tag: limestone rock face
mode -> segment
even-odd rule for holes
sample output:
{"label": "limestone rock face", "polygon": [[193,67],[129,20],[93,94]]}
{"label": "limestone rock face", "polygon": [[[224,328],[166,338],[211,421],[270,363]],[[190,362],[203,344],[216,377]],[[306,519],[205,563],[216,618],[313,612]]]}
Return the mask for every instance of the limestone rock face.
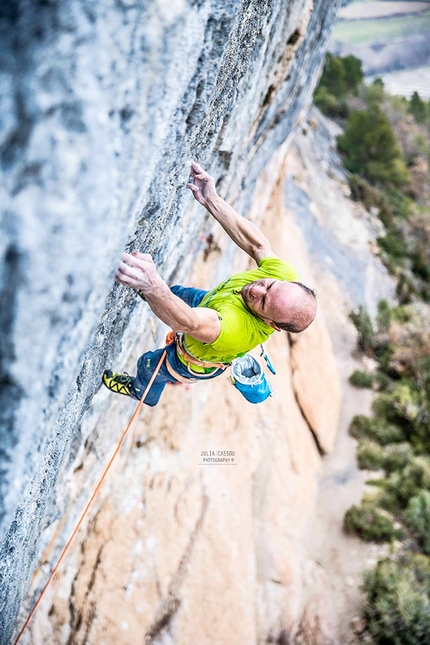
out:
{"label": "limestone rock face", "polygon": [[333,347],[326,326],[317,318],[312,326],[292,339],[291,357],[293,374],[293,386],[301,411],[314,434],[320,450],[323,454],[331,452],[338,428],[340,404],[340,386],[337,366],[333,351]]}
{"label": "limestone rock face", "polygon": [[[224,376],[207,383],[169,388],[156,408],[144,411],[90,515],[90,522],[67,557],[67,568],[56,578],[29,631],[30,642],[119,643],[150,643],[253,644],[281,640],[309,632],[308,621],[312,622],[312,633],[319,633],[315,623],[321,626],[323,635],[334,633],[329,596],[324,604],[320,599],[328,582],[324,571],[311,560],[303,546],[303,535],[313,515],[318,476],[322,462],[315,439],[297,401],[292,380],[291,352],[287,334],[273,334],[266,346],[278,372],[271,379],[277,396],[256,407],[248,403]],[[79,452],[71,468],[78,473],[81,484],[93,480],[94,461],[86,448]],[[215,253],[205,262],[200,258],[194,273],[217,268],[219,256]],[[286,220],[279,211],[273,211],[264,224],[268,232]],[[228,461],[220,464],[205,456],[211,454],[228,453]],[[237,269],[247,269],[248,259],[241,253],[236,254]],[[97,425],[99,433],[105,432],[106,414]],[[309,602],[311,618],[305,613]],[[265,184],[270,197],[270,183]]]}
{"label": "limestone rock face", "polygon": [[[42,561],[52,562],[69,535],[90,486],[94,482],[130,408],[130,401],[112,401],[107,392],[99,392],[101,372],[110,365],[131,366],[137,354],[161,341],[162,330],[132,293],[113,284],[113,273],[124,247],[153,253],[163,277],[171,283],[187,276],[203,243],[201,233],[211,231],[203,212],[185,189],[190,159],[195,157],[215,176],[219,191],[243,214],[251,207],[257,178],[277,147],[292,135],[297,119],[309,101],[339,2],[319,0],[227,0],[79,1],[20,0],[6,4],[1,13],[0,98],[1,227],[0,318],[2,337],[0,371],[0,508],[2,544],[0,552],[0,643],[9,643],[17,613],[43,549]],[[204,526],[206,497],[190,484],[191,517],[178,552],[186,553],[188,528]],[[232,249],[220,241],[222,252],[210,280],[229,273],[234,266]],[[167,424],[175,451],[183,436]],[[88,541],[87,553],[98,553],[97,542]],[[46,576],[46,568],[35,577],[36,588]],[[166,588],[152,581],[150,595]],[[73,616],[69,628],[76,631],[79,617]],[[62,637],[67,640],[68,629],[60,619]],[[173,555],[169,573],[178,564]]]}
{"label": "limestone rock face", "polygon": [[[23,641],[26,645],[53,643],[109,645],[119,643],[134,645],[142,643],[186,645],[291,643],[295,645],[343,645],[354,641],[338,629],[339,616],[352,589],[332,573],[344,556],[357,563],[355,542],[343,556],[338,545],[342,542],[341,521],[332,522],[333,498],[316,522],[319,487],[325,487],[323,450],[330,451],[339,414],[338,369],[353,345],[341,348],[348,313],[344,302],[332,297],[338,286],[332,273],[333,285],[306,247],[307,238],[301,238],[300,219],[296,222],[286,196],[292,188],[291,168],[306,167],[313,181],[299,183],[311,200],[315,178],[308,166],[313,160],[297,132],[293,152],[284,146],[275,153],[258,178],[249,214],[273,243],[274,252],[297,263],[302,280],[319,291],[319,314],[308,335],[294,336],[294,342],[284,333],[273,333],[266,346],[278,374],[270,377],[277,396],[258,406],[249,405],[224,377],[205,383],[167,388],[158,407],[143,410],[51,587],[38,610]],[[57,488],[64,511],[47,529],[41,563],[52,563],[85,504],[134,406],[127,399],[99,390],[83,420],[82,433],[86,438],[61,474]],[[250,266],[244,253],[231,254],[231,266],[222,265],[221,258],[230,254],[224,233],[214,226],[186,281],[199,287],[214,285],[230,271],[242,271]],[[330,190],[340,189],[340,201],[330,202],[345,219],[354,220],[353,204],[348,214],[341,184],[331,179]],[[39,591],[47,577],[47,564],[37,569],[31,590]],[[135,345],[121,364],[131,372],[141,349]],[[336,494],[343,500],[347,463],[342,463]],[[365,238],[366,222],[360,248],[362,261],[373,261]],[[226,453],[230,460],[221,464],[206,459],[209,453]],[[367,292],[366,283],[359,289],[344,292],[347,298]],[[372,279],[370,274],[362,271],[353,284]],[[148,331],[161,336],[153,318]],[[20,623],[26,618],[29,602],[24,603]],[[304,177],[297,172],[294,187]],[[327,555],[320,544],[328,541]],[[148,306],[139,302],[142,315]],[[347,237],[342,248],[349,250]],[[333,323],[336,333],[329,336]]]}

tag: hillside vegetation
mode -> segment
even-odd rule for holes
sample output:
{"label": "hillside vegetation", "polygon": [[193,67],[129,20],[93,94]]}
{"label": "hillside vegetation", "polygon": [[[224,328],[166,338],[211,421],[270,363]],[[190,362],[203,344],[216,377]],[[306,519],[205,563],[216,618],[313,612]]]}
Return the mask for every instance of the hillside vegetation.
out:
{"label": "hillside vegetation", "polygon": [[397,282],[398,305],[392,307],[385,301],[380,301],[376,321],[362,308],[350,314],[357,329],[359,350],[373,360],[374,370],[354,372],[350,382],[357,387],[372,387],[375,393],[372,418],[361,415],[354,418],[350,428],[350,434],[358,440],[357,458],[360,469],[375,471],[361,504],[352,507],[345,515],[345,530],[358,535],[364,540],[392,543],[391,556],[379,561],[374,569],[366,574],[364,582],[366,628],[361,636],[364,642],[380,645],[423,645],[430,642],[430,296],[430,181],[427,173],[430,156],[430,106],[415,93],[411,100],[387,95],[379,78],[370,86],[364,86],[360,61],[351,56],[341,58],[328,54],[322,78],[313,99],[323,112],[339,122],[345,131],[336,141],[349,176],[352,197],[363,202],[383,223],[386,233],[378,239],[381,257]]}

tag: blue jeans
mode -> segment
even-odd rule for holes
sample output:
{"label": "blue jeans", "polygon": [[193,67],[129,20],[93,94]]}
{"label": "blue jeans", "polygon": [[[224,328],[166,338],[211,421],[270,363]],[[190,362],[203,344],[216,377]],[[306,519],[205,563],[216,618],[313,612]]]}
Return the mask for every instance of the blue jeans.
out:
{"label": "blue jeans", "polygon": [[[153,352],[147,352],[138,359],[137,368],[137,374],[131,384],[130,388],[135,396],[140,399],[160,359],[165,348],[167,352],[167,356],[162,365],[149,391],[144,400],[144,403],[150,406],[156,406],[167,383],[177,384],[179,381],[172,377],[168,371],[166,365],[166,359],[177,373],[185,378],[205,380],[214,378],[223,373],[223,370],[217,368],[213,373],[201,376],[196,373],[191,374],[187,368],[179,359],[176,352],[176,344],[171,344],[164,348],[158,349]],[[171,287],[171,291],[185,302],[192,307],[197,307],[207,292],[207,291],[184,287],[178,285]]]}
{"label": "blue jeans", "polygon": [[188,287],[184,287],[179,285],[175,285],[170,288],[173,294],[180,298],[187,304],[191,307],[196,307],[200,304],[204,297],[208,292],[204,290]]}

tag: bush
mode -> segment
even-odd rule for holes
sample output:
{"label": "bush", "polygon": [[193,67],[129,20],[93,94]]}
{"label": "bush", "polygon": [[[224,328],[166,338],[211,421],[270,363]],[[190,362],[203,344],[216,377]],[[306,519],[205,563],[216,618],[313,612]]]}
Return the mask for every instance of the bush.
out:
{"label": "bush", "polygon": [[386,482],[384,493],[381,499],[381,505],[385,508],[396,512],[407,507],[411,499],[417,495],[423,490],[430,490],[430,459],[427,457],[419,456],[411,458],[404,469],[399,472],[392,473]]}
{"label": "bush", "polygon": [[352,55],[348,55],[345,57],[341,58],[345,75],[345,82],[348,89],[354,93],[357,93],[358,86],[362,83],[364,76],[362,68],[362,64],[361,60]]}
{"label": "bush", "polygon": [[368,438],[383,446],[392,443],[399,443],[405,441],[405,435],[401,427],[387,422],[378,418],[370,418],[363,415],[356,415],[351,422],[349,429],[349,434],[353,437],[359,440]]}
{"label": "bush", "polygon": [[356,93],[358,85],[362,82],[363,78],[362,64],[360,60],[351,55],[344,57],[337,56],[327,52],[322,74],[317,90],[317,93],[322,87],[326,89],[328,93],[337,98],[344,97],[349,90]]}
{"label": "bush", "polygon": [[379,246],[392,260],[395,266],[404,266],[404,259],[408,253],[407,245],[402,232],[400,229],[391,228],[387,231],[385,236],[377,238],[377,242]]}
{"label": "bush", "polygon": [[412,251],[410,255],[412,262],[412,270],[415,275],[428,282],[430,282],[430,275],[429,252],[427,245],[421,240],[417,240]]}
{"label": "bush", "polygon": [[407,525],[412,531],[422,549],[426,555],[430,555],[430,492],[426,490],[422,490],[421,492],[410,500],[405,513],[405,520]]}
{"label": "bush", "polygon": [[386,559],[379,561],[375,569],[365,574],[364,589],[367,598],[365,613],[369,631],[376,645],[425,645],[429,643],[430,625],[430,562],[426,556],[407,554],[396,560]]}
{"label": "bush", "polygon": [[378,105],[383,101],[384,97],[384,84],[382,79],[378,78],[373,81],[372,85],[364,87],[364,93],[365,99],[369,106],[374,105]]}
{"label": "bush", "polygon": [[380,195],[380,191],[360,176],[356,174],[351,174],[348,179],[349,186],[351,191],[351,197],[356,201],[362,201],[367,208],[379,205]]}
{"label": "bush", "polygon": [[416,122],[418,123],[422,123],[426,120],[428,116],[428,112],[426,103],[421,99],[418,93],[415,90],[410,101],[408,111],[413,115]]}
{"label": "bush", "polygon": [[396,382],[390,390],[382,392],[373,402],[373,409],[376,416],[385,422],[393,423],[402,427],[408,439],[415,433],[417,423],[419,423],[419,417],[421,408],[418,394],[408,384],[404,378]]}
{"label": "bush", "polygon": [[[427,350],[426,355],[422,356],[413,362],[412,367],[412,371],[415,382],[418,384],[422,391],[426,393],[427,399],[427,404],[430,405],[430,359],[429,350]],[[430,414],[427,414],[427,420],[430,420]]]}
{"label": "bush", "polygon": [[368,352],[373,349],[373,341],[374,331],[372,321],[370,316],[361,304],[356,312],[350,312],[350,318],[357,330],[358,334],[358,342],[359,346],[363,351]]}
{"label": "bush", "polygon": [[403,186],[408,180],[408,172],[400,148],[388,119],[378,106],[373,105],[366,111],[356,111],[350,114],[347,121],[344,134],[337,137],[338,150],[345,155],[344,166],[353,173],[358,173],[370,182],[390,186]]}
{"label": "bush", "polygon": [[420,413],[421,403],[419,394],[416,390],[413,383],[409,383],[404,379],[398,382],[397,382],[393,392],[389,396],[391,404],[395,412],[398,416],[406,421],[412,422],[417,421]]}
{"label": "bush", "polygon": [[389,330],[391,322],[391,308],[387,300],[381,299],[378,303],[377,309],[378,311],[376,320],[378,332],[381,333],[387,333]]}
{"label": "bush", "polygon": [[348,179],[352,199],[363,202],[364,206],[368,209],[376,206],[379,210],[379,218],[386,227],[392,226],[394,212],[393,207],[390,203],[390,198],[385,192],[373,186],[363,178],[356,174],[351,174]]}
{"label": "bush", "polygon": [[339,99],[329,92],[327,88],[321,85],[315,92],[313,100],[315,105],[320,109],[323,114],[332,117],[347,118],[349,111],[348,105],[345,100]]}
{"label": "bush", "polygon": [[370,374],[360,370],[355,370],[349,378],[349,382],[354,386],[358,388],[371,388],[373,383],[373,376]]}
{"label": "bush", "polygon": [[405,434],[401,426],[387,422],[380,419],[376,418],[371,421],[371,438],[381,445],[397,444],[405,441]]}
{"label": "bush", "polygon": [[400,323],[404,324],[409,322],[412,317],[412,312],[410,307],[403,305],[393,307],[392,311],[392,315],[393,319]]}
{"label": "bush", "polygon": [[357,415],[353,417],[353,418],[349,427],[349,434],[356,439],[360,439],[371,436],[371,419],[364,415]]}
{"label": "bush", "polygon": [[318,90],[321,86],[326,88],[330,94],[338,98],[345,95],[347,90],[347,85],[345,79],[345,72],[341,57],[328,53],[327,53],[323,68],[322,75],[318,86]]}
{"label": "bush", "polygon": [[416,294],[416,287],[414,283],[408,275],[402,274],[399,277],[396,287],[396,292],[401,306],[412,302],[412,297]]}
{"label": "bush", "polygon": [[375,342],[375,356],[380,366],[380,371],[384,372],[390,376],[396,376],[396,372],[392,370],[391,365],[391,358],[394,352],[393,347],[388,344],[388,338],[386,341],[384,338],[383,342]]}
{"label": "bush", "polygon": [[373,441],[366,440],[358,445],[356,455],[359,468],[363,470],[379,470],[384,467],[385,460],[384,456],[384,452],[381,446]]}
{"label": "bush", "polygon": [[395,539],[400,539],[402,536],[402,531],[394,527],[393,519],[387,512],[382,510],[367,502],[359,506],[354,505],[346,512],[344,520],[344,528],[347,533],[352,533],[357,535],[366,541],[385,542]]}
{"label": "bush", "polygon": [[380,390],[385,390],[389,388],[392,384],[392,379],[386,372],[378,370],[376,373],[375,377],[375,381],[379,387]]}
{"label": "bush", "polygon": [[386,446],[384,450],[384,469],[389,473],[402,470],[406,467],[413,457],[413,453],[411,445],[406,442]]}

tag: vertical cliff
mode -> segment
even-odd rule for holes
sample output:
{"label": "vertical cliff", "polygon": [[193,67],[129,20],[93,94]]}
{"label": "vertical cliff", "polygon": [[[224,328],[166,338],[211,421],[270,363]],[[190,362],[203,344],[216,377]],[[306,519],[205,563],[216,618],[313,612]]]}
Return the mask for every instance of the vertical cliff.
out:
{"label": "vertical cliff", "polygon": [[[86,495],[85,485],[96,477],[130,407],[127,401],[115,401],[99,391],[102,369],[114,363],[121,366],[140,350],[154,345],[162,337],[146,310],[129,291],[112,285],[113,270],[124,247],[152,252],[166,280],[178,280],[188,275],[209,225],[184,188],[190,159],[195,157],[216,177],[219,191],[244,215],[251,206],[257,178],[276,148],[290,136],[315,82],[338,2],[298,0],[234,0],[110,1],[70,0],[66,2],[18,0],[2,6],[0,67],[1,133],[0,145],[2,221],[0,290],[1,352],[1,414],[0,484],[2,544],[0,562],[0,642],[10,641],[17,613],[43,549],[52,545],[42,560],[51,562],[66,538]],[[233,254],[228,246],[211,275],[212,281],[229,272]],[[191,503],[195,530],[202,526],[206,505],[204,494],[200,505]],[[85,468],[78,463],[85,454]]]}
{"label": "vertical cliff", "polygon": [[[141,643],[210,644],[290,642],[316,645],[335,642],[335,628],[330,596],[325,593],[330,580],[303,543],[313,517],[323,453],[332,449],[338,424],[340,399],[336,364],[326,326],[321,318],[294,343],[284,333],[271,337],[268,348],[278,374],[271,379],[278,396],[259,406],[249,405],[224,377],[191,387],[169,387],[156,409],[144,409],[63,565],[29,628],[23,643]],[[64,486],[57,486],[58,503],[66,510],[66,523],[84,505],[90,491],[95,485],[101,462],[108,458],[107,437],[118,437],[134,405],[101,390],[83,419],[83,427],[94,428],[68,468],[70,474]],[[284,152],[273,159],[259,179],[249,213],[273,241],[275,251],[283,256],[290,256],[294,224],[284,208]],[[214,228],[212,244],[198,254],[189,281],[199,286],[216,282],[226,240],[219,228]],[[64,530],[64,520],[59,518],[50,527],[50,539],[42,555],[41,564],[54,560]],[[203,463],[202,453],[210,451],[233,453],[233,462],[223,465]],[[251,262],[239,251],[232,256],[233,270],[245,270]],[[33,580],[32,590],[39,589],[48,572],[43,564]],[[298,262],[303,277],[315,283],[304,256]],[[139,347],[134,348],[128,360],[131,369],[138,355]],[[28,608],[25,602],[21,621]]]}

